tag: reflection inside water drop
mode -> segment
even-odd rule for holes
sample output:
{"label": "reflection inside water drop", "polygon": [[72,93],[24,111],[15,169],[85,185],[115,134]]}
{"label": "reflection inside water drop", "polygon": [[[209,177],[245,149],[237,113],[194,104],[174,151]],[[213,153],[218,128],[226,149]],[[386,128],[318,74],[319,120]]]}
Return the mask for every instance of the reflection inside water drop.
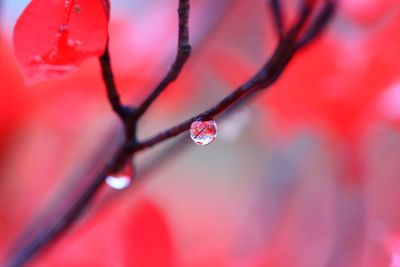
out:
{"label": "reflection inside water drop", "polygon": [[107,177],[105,181],[107,185],[114,189],[119,190],[125,189],[126,188],[130,185],[131,181],[131,178],[128,176],[111,176],[111,175]]}
{"label": "reflection inside water drop", "polygon": [[61,24],[58,29],[60,33],[61,32],[64,32],[68,30],[68,25],[64,24]]}
{"label": "reflection inside water drop", "polygon": [[76,47],[81,45],[83,43],[79,40],[69,39],[68,38],[67,45],[71,47]]}
{"label": "reflection inside water drop", "polygon": [[39,64],[43,62],[43,57],[39,55],[35,55],[31,57],[29,61],[30,63],[35,64]]}
{"label": "reflection inside water drop", "polygon": [[115,173],[111,173],[105,180],[106,184],[112,188],[117,190],[121,190],[127,188],[131,183],[133,174],[131,164],[127,163],[123,169]]}
{"label": "reflection inside water drop", "polygon": [[211,143],[215,140],[217,133],[217,126],[215,122],[216,121],[210,120],[208,121],[196,121],[191,124],[190,133],[191,138],[196,144],[201,145],[206,145]]}

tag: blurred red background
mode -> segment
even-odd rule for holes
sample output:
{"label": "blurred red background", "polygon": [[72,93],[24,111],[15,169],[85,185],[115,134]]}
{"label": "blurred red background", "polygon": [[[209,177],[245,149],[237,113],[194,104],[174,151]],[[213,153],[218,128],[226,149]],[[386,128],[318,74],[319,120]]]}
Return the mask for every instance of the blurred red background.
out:
{"label": "blurred red background", "polygon": [[[183,151],[176,151],[165,164],[157,164],[125,191],[115,192],[105,186],[83,218],[51,246],[34,259],[28,266],[193,266],[212,267],[217,266],[400,267],[400,213],[397,208],[400,198],[400,34],[400,6],[397,0],[343,0],[336,16],[324,36],[299,53],[275,85],[224,121],[218,121],[218,138],[212,145],[205,147],[188,144]],[[21,232],[38,213],[51,207],[85,170],[95,168],[120,139],[120,127],[107,102],[97,60],[86,60],[76,72],[63,78],[27,86],[14,56],[10,34],[15,18],[6,15],[0,42],[0,78],[2,82],[0,94],[0,263]],[[180,77],[154,105],[141,125],[140,136],[145,137],[207,108],[252,76],[270,54],[276,42],[271,25],[270,14],[262,0],[201,0],[193,2],[191,27],[194,52]],[[115,74],[124,100],[137,103],[163,75],[174,55],[177,30],[176,1],[119,1],[113,3],[110,28],[111,52]],[[154,159],[161,150],[157,148],[138,156],[137,163],[139,171]],[[3,12],[21,13],[23,6],[5,0]],[[296,1],[284,1],[289,12],[295,8]]]}

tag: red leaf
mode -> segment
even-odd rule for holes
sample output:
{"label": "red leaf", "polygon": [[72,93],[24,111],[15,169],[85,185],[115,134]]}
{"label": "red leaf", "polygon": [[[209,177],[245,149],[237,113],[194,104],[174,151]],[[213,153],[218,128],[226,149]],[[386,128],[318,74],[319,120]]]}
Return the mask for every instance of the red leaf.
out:
{"label": "red leaf", "polygon": [[141,204],[136,214],[132,218],[124,227],[124,231],[126,238],[125,252],[126,258],[126,266],[154,267],[159,266],[167,267],[172,266],[174,255],[173,246],[171,236],[165,216],[157,205],[153,202],[149,200],[144,200]]}
{"label": "red leaf", "polygon": [[108,36],[108,28],[107,30],[109,6],[108,1],[104,0],[32,0],[19,19],[14,30],[14,43],[16,56],[29,82],[36,82],[50,78],[61,77],[75,70],[82,61],[90,57],[101,55],[104,51]]}

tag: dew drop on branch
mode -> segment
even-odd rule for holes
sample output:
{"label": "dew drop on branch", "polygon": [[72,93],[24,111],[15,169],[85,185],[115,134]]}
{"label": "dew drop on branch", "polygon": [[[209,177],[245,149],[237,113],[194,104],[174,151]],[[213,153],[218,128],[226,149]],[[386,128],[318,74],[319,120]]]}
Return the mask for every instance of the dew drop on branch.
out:
{"label": "dew drop on branch", "polygon": [[214,120],[210,120],[208,121],[196,121],[191,124],[190,133],[191,138],[196,144],[201,145],[206,145],[212,143],[215,139],[217,135],[217,126]]}
{"label": "dew drop on branch", "polygon": [[133,174],[131,164],[127,163],[123,169],[115,173],[112,173],[108,175],[105,181],[107,185],[114,189],[119,190],[121,190],[127,188],[131,183]]}

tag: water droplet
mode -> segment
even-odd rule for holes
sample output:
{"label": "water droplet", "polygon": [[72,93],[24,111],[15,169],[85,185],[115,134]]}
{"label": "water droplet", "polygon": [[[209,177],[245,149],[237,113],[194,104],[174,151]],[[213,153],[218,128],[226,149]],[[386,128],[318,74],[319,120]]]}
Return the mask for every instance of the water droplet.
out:
{"label": "water droplet", "polygon": [[81,9],[80,5],[76,5],[78,4],[74,5],[73,9],[75,13],[80,14],[81,13]]}
{"label": "water droplet", "polygon": [[80,46],[82,43],[80,40],[68,39],[67,44],[68,46],[73,47]]}
{"label": "water droplet", "polygon": [[59,27],[59,32],[64,32],[68,30],[68,25],[64,24],[61,24]]}
{"label": "water droplet", "polygon": [[75,46],[75,40],[71,39],[67,39],[69,40],[67,42],[68,46],[72,47]]}
{"label": "water droplet", "polygon": [[30,63],[34,64],[38,64],[43,63],[43,57],[40,55],[35,55],[30,58]]}
{"label": "water droplet", "polygon": [[110,174],[105,180],[106,184],[112,188],[117,190],[121,190],[126,188],[131,184],[132,178],[132,169],[131,164],[128,163],[121,171],[114,173]]}
{"label": "water droplet", "polygon": [[209,144],[214,141],[217,135],[217,126],[215,122],[216,121],[210,120],[208,121],[196,121],[191,124],[190,134],[191,138],[196,144],[201,145],[205,145]]}

